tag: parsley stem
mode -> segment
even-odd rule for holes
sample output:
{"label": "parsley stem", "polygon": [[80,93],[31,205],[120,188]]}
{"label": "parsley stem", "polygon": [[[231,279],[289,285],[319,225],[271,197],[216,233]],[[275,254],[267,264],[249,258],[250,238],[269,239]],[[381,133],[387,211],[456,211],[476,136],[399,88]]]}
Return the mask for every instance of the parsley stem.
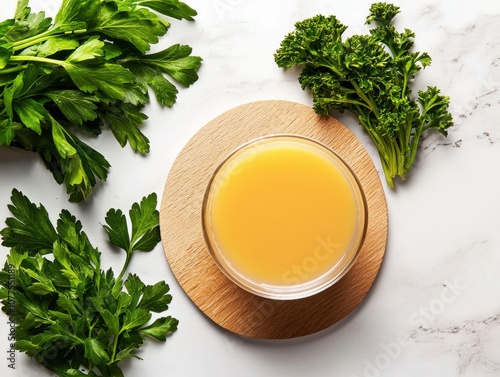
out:
{"label": "parsley stem", "polygon": [[79,34],[87,32],[87,29],[81,29],[64,32],[62,33],[56,30],[52,29],[45,32],[23,40],[15,42],[12,45],[14,51],[18,51],[32,46],[38,44],[42,43],[53,37],[70,35],[73,34]]}
{"label": "parsley stem", "polygon": [[367,103],[355,100],[348,99],[344,98],[341,99],[337,101],[335,99],[331,101],[334,102],[341,104],[350,104],[356,106],[360,106],[364,107],[369,110],[373,110],[372,109]]}
{"label": "parsley stem", "polygon": [[0,70],[0,74],[4,74],[13,73],[20,71],[22,71],[27,68],[27,65],[19,65],[17,66],[8,68],[4,68]]}
{"label": "parsley stem", "polygon": [[20,40],[13,43],[12,42],[12,47],[14,51],[21,50],[23,49],[44,41],[53,35],[55,31],[51,29],[44,32],[25,39]]}
{"label": "parsley stem", "polygon": [[123,267],[117,279],[116,278],[116,282],[121,281],[127,269],[131,259],[133,252],[134,251],[128,251],[127,254],[127,256]]}
{"label": "parsley stem", "polygon": [[410,145],[410,153],[405,165],[405,170],[408,171],[413,164],[414,160],[415,160],[421,134],[423,130],[423,126],[421,123],[418,128],[415,131],[412,141]]}
{"label": "parsley stem", "polygon": [[109,363],[108,361],[108,365],[114,364],[116,356],[117,352],[117,348],[118,344],[119,334],[115,334],[115,336],[113,344],[113,351]]}
{"label": "parsley stem", "polygon": [[[323,66],[330,69],[331,70],[340,77],[342,77],[342,72],[334,66],[330,64],[327,64],[323,65]],[[321,66],[321,65],[322,64],[318,65]]]}
{"label": "parsley stem", "polygon": [[12,61],[33,61],[37,62],[46,63],[57,65],[64,66],[65,62],[64,61],[48,58],[39,57],[35,56],[13,56],[9,59]]}
{"label": "parsley stem", "polygon": [[361,99],[363,99],[368,106],[371,111],[372,111],[378,120],[379,117],[379,112],[377,107],[373,105],[373,101],[371,97],[365,93],[363,91],[355,81],[351,80],[351,83],[355,89],[357,94],[359,95]]}

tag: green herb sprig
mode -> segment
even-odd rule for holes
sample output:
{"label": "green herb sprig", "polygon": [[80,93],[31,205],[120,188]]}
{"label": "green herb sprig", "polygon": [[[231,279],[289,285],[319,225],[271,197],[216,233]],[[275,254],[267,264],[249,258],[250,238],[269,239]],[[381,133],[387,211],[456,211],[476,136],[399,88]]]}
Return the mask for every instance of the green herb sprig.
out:
{"label": "green herb sprig", "polygon": [[135,273],[123,278],[135,251],[152,251],[160,239],[156,193],[144,197],[140,203],[134,203],[129,212],[130,230],[125,216],[121,210],[110,209],[106,215],[104,228],[109,235],[110,243],[126,251],[126,258],[121,273],[116,277],[112,269],[105,271],[101,268],[101,253],[91,244],[80,223],[66,210],[62,211],[55,227],[51,222],[45,208],[34,204],[19,191],[13,190],[9,209],[14,216],[6,220],[7,227],[0,232],[3,238],[2,244],[11,249],[4,267],[0,274],[0,298],[3,304],[2,309],[16,324],[15,335],[17,349],[25,353],[59,376],[97,376],[118,377],[124,375],[119,365],[122,360],[130,358],[140,359],[136,351],[149,338],[165,342],[168,334],[177,330],[178,321],[170,316],[157,318],[151,323],[152,313],[160,313],[167,310],[172,298],[167,283],[161,281],[153,285],[145,285]]}
{"label": "green herb sprig", "polygon": [[54,19],[47,17],[44,12],[32,13],[27,0],[19,0],[14,18],[0,22],[0,146],[32,151],[39,155],[58,183],[65,185],[70,201],[77,202],[88,199],[98,181],[106,181],[110,165],[103,155],[85,143],[82,134],[97,136],[108,127],[122,147],[128,143],[135,152],[146,155],[150,148],[149,139],[139,130],[148,117],[142,109],[149,101],[149,88],[153,91],[160,106],[170,107],[176,102],[178,91],[176,84],[188,87],[198,79],[197,71],[203,59],[193,55],[191,46],[176,44],[156,53],[147,53],[172,26],[161,15],[193,21],[197,11],[177,0],[64,0]]}
{"label": "green herb sprig", "polygon": [[441,95],[438,88],[430,86],[413,97],[410,85],[419,71],[432,63],[429,54],[412,51],[414,34],[409,28],[399,33],[391,22],[400,11],[399,7],[382,2],[372,4],[366,23],[378,25],[366,35],[354,35],[343,40],[342,35],[347,28],[334,16],[319,15],[296,23],[295,30],[284,38],[274,56],[278,66],[285,68],[299,66],[303,68],[299,76],[299,81],[303,89],[309,89],[312,93],[314,110],[321,115],[347,111],[355,115],[378,149],[388,186],[393,188],[396,176],[404,179],[415,161],[420,140],[425,130],[434,129],[444,135],[453,124],[452,117],[448,111],[449,98]]}

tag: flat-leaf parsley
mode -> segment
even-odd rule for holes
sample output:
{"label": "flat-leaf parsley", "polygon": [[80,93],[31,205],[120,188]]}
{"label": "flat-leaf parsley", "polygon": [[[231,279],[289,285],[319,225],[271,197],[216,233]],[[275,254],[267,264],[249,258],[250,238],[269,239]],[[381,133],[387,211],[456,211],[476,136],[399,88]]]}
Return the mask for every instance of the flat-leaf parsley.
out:
{"label": "flat-leaf parsley", "polygon": [[170,107],[176,102],[178,90],[174,82],[187,88],[198,79],[197,71],[203,59],[193,55],[191,46],[175,44],[159,52],[147,53],[172,26],[161,15],[192,21],[197,12],[186,4],[176,0],[63,0],[55,19],[47,18],[44,12],[32,13],[27,0],[19,0],[15,16],[0,23],[0,146],[32,151],[39,155],[58,183],[64,184],[71,200],[76,202],[88,199],[98,181],[106,181],[110,165],[103,155],[84,142],[81,133],[98,136],[104,127],[108,127],[122,147],[128,143],[135,152],[145,154],[149,152],[149,139],[139,130],[148,116],[142,111],[149,98],[148,90],[151,89],[160,105]]}
{"label": "flat-leaf parsley", "polygon": [[152,313],[160,313],[167,310],[172,298],[169,292],[169,286],[163,281],[148,286],[135,274],[129,274],[124,280],[124,275],[135,251],[151,251],[160,240],[159,223],[156,194],[151,194],[132,206],[129,212],[130,226],[121,210],[108,210],[104,227],[108,234],[110,243],[126,251],[126,258],[120,274],[116,277],[112,269],[105,270],[101,269],[101,253],[90,242],[79,221],[66,210],[62,211],[55,227],[51,222],[45,208],[41,205],[37,206],[19,191],[13,190],[9,208],[13,216],[6,220],[7,227],[0,232],[3,239],[2,245],[11,248],[4,267],[0,274],[0,298],[3,304],[2,310],[16,323],[15,336],[17,349],[25,353],[59,376],[99,376],[118,377],[124,375],[119,365],[121,360],[132,358],[140,359],[136,351],[148,338],[165,341],[168,334],[177,329],[178,321],[170,316],[160,317],[151,322]]}

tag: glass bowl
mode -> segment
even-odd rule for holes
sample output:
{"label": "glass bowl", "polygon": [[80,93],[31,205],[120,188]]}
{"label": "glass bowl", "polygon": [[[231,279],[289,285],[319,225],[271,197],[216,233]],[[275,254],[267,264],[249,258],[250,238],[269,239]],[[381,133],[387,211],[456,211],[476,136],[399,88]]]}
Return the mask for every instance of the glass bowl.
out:
{"label": "glass bowl", "polygon": [[341,279],[353,265],[362,246],[366,234],[367,210],[365,196],[359,181],[353,171],[342,158],[331,149],[318,141],[298,135],[271,135],[252,140],[238,147],[218,165],[207,186],[202,207],[202,225],[205,241],[213,259],[223,273],[235,284],[253,294],[270,299],[281,300],[299,299],[314,295],[330,287]]}

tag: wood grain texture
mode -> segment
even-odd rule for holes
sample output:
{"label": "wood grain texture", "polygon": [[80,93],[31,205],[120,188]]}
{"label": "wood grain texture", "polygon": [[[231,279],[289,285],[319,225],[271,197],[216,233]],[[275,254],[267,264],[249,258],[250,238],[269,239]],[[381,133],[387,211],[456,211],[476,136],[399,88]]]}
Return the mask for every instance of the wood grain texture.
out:
{"label": "wood grain texture", "polygon": [[[304,336],[326,329],[352,312],[362,301],[370,289],[379,271],[386,248],[388,225],[387,205],[380,179],[369,155],[355,135],[334,118],[318,116],[309,106],[287,101],[274,100],[253,102],[231,109],[210,122],[197,133],[182,150],[171,169],[163,193],[160,214],[161,237],[166,257],[173,272],[180,285],[198,308],[217,324],[230,331],[250,338],[283,339]],[[365,192],[368,208],[368,221],[366,238],[359,256],[351,270],[335,285],[319,294],[305,299],[286,301],[271,300],[252,295],[230,282],[214,263],[204,241],[201,222],[201,209],[205,190],[212,174],[220,162],[238,146],[255,138],[272,134],[294,134],[313,138],[331,147],[349,164],[356,174]]]}

